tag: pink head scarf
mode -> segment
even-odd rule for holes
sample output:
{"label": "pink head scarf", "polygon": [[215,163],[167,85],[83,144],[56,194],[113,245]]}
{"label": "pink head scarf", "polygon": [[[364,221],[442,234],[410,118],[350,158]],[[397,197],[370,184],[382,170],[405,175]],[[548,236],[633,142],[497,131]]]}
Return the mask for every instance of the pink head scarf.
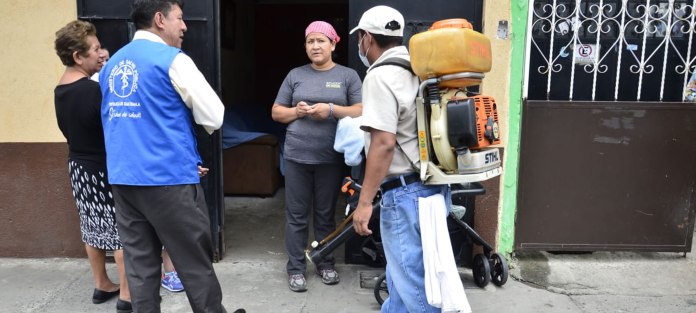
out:
{"label": "pink head scarf", "polygon": [[306,28],[305,33],[306,38],[310,33],[315,32],[321,33],[327,36],[331,40],[337,43],[341,40],[340,39],[332,25],[326,22],[322,21],[314,21]]}

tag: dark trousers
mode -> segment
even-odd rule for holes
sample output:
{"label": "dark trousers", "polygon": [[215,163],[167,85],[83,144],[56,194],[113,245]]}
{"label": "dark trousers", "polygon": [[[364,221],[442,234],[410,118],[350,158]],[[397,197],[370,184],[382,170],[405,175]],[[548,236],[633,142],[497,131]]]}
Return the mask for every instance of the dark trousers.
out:
{"label": "dark trousers", "polygon": [[[297,274],[306,272],[306,262],[303,250],[308,246],[309,216],[313,211],[313,221],[314,239],[319,241],[336,229],[335,212],[335,207],[341,184],[343,165],[336,164],[307,165],[285,160],[285,182],[286,216],[285,244],[288,255],[287,274]],[[332,253],[316,266],[319,269],[334,268],[334,258]]]}
{"label": "dark trousers", "polygon": [[223,312],[221,289],[212,265],[212,255],[213,251],[208,210],[206,205],[202,188],[198,185],[147,186],[112,185],[116,206],[116,215],[119,233],[123,246],[126,271],[134,312],[139,313],[160,312],[161,251],[164,244],[183,284],[193,312]]}

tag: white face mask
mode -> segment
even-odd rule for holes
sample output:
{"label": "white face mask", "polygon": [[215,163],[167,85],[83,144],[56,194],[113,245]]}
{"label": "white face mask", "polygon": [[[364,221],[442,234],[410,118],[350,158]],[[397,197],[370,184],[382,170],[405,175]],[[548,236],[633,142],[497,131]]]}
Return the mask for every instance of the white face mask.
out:
{"label": "white face mask", "polygon": [[369,68],[370,66],[369,62],[366,55],[369,51],[369,46],[364,55],[361,53],[360,48],[361,43],[364,39],[366,36],[366,35],[362,37],[358,44],[358,51],[359,57],[361,61],[365,66]]}

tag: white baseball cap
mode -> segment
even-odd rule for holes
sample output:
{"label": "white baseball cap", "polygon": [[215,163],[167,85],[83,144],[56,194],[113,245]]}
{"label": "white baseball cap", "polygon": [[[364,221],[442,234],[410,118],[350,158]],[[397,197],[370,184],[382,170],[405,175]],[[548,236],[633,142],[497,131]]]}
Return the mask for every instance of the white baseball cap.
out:
{"label": "white baseball cap", "polygon": [[392,36],[403,37],[404,25],[404,19],[401,13],[395,9],[388,6],[380,5],[381,6],[376,6],[364,12],[357,26],[351,30],[349,34],[351,34],[360,29],[373,34]]}

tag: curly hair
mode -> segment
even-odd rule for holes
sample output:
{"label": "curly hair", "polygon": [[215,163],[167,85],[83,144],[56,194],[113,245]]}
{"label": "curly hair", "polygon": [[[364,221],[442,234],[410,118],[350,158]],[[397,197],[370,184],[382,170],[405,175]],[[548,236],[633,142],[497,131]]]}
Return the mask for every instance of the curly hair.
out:
{"label": "curly hair", "polygon": [[97,36],[96,27],[91,23],[84,21],[76,20],[71,22],[56,32],[55,47],[56,53],[59,57],[62,63],[67,66],[75,66],[75,61],[72,54],[77,51],[81,55],[86,56],[90,47],[87,41],[88,36]]}

